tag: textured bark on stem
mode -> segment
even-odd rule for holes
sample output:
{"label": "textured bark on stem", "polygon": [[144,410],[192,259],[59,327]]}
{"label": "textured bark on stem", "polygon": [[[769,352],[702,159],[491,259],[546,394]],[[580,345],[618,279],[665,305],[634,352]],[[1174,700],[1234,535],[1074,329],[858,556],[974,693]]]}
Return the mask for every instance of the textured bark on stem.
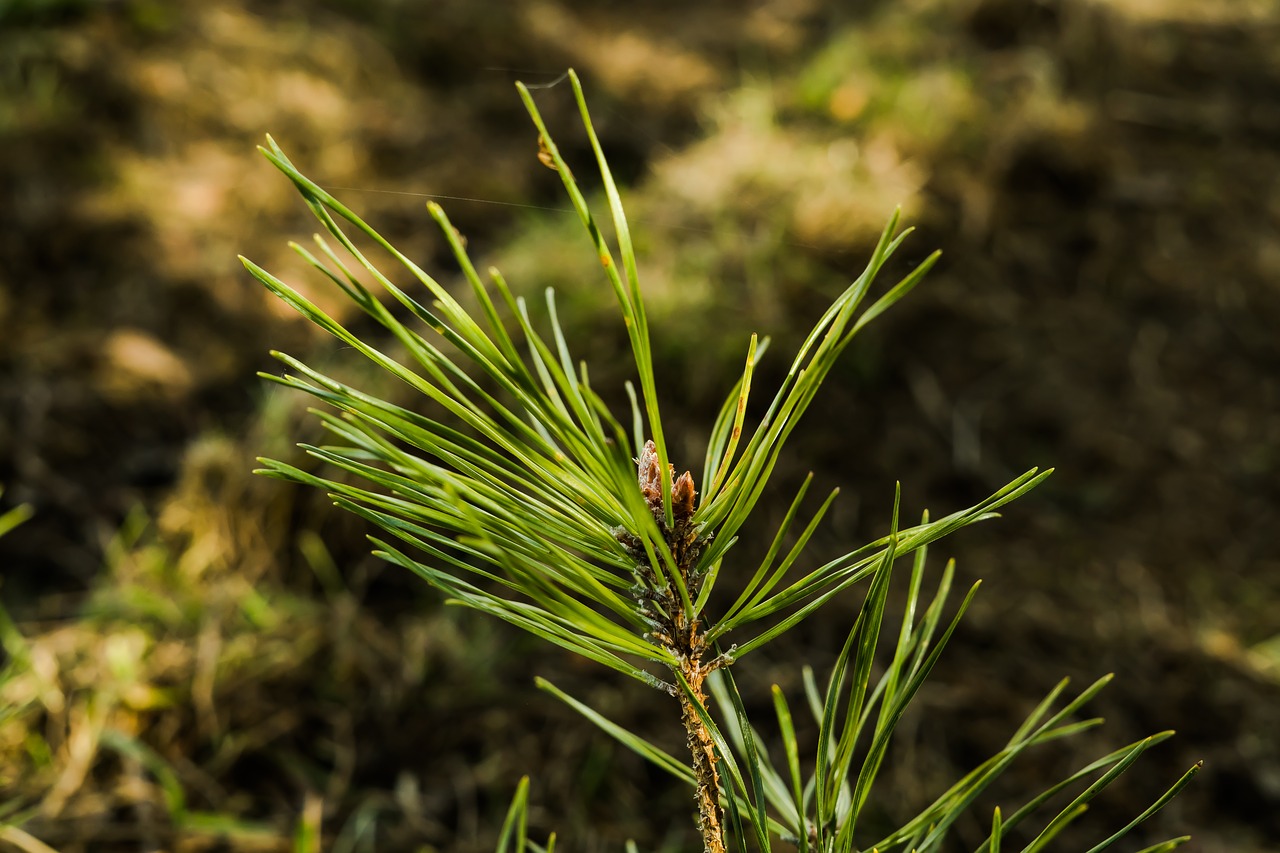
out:
{"label": "textured bark on stem", "polygon": [[[732,661],[727,654],[703,663],[708,644],[698,619],[688,612],[672,584],[649,564],[645,547],[636,534],[620,528],[614,533],[636,562],[634,573],[636,583],[631,592],[638,605],[638,612],[650,628],[646,636],[662,644],[680,663],[677,669],[699,704],[707,706],[703,685],[708,674]],[[690,597],[696,599],[703,579],[695,570],[709,538],[693,520],[696,491],[692,475],[687,471],[677,477],[669,464],[669,472],[672,524],[666,522],[660,463],[653,441],[647,442],[636,461],[640,489],[675,562],[675,568]],[[723,814],[719,803],[721,788],[714,743],[691,697],[673,688],[672,692],[679,700],[696,782],[697,820],[704,842],[705,853],[725,853]]]}
{"label": "textured bark on stem", "polygon": [[[687,735],[687,743],[691,753],[696,783],[696,798],[698,809],[698,825],[703,837],[705,853],[725,853],[726,849],[724,838],[723,815],[719,802],[720,792],[720,780],[716,766],[717,760],[712,739],[690,698],[682,693],[680,697],[683,720]],[[695,663],[684,674],[690,685],[693,694],[706,708],[706,698],[701,686],[706,673],[699,664]]]}

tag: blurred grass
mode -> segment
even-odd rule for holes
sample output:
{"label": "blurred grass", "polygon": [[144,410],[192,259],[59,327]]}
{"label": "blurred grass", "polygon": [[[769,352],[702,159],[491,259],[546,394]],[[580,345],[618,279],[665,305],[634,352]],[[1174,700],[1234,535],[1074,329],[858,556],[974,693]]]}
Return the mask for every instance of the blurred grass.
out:
{"label": "blurred grass", "polygon": [[[5,820],[60,850],[132,848],[286,850],[305,823],[313,834],[325,803],[340,807],[335,835],[348,841],[345,849],[367,849],[375,825],[393,846],[398,823],[415,838],[433,834],[421,798],[439,796],[401,772],[395,793],[354,789],[367,762],[364,730],[381,719],[452,716],[459,705],[473,704],[499,688],[482,676],[497,654],[484,625],[463,635],[452,616],[428,607],[390,618],[359,601],[348,578],[338,577],[315,533],[302,536],[318,582],[282,585],[278,571],[261,559],[268,553],[260,524],[287,526],[271,516],[246,517],[226,490],[206,491],[210,472],[236,480],[240,446],[208,439],[193,450],[191,478],[156,523],[137,511],[113,540],[99,585],[72,617],[20,631],[5,617],[2,628],[9,661],[0,689],[6,713],[0,724],[0,794]],[[424,694],[432,684],[466,683],[471,698]],[[260,483],[240,484],[262,500]],[[431,784],[450,784],[443,772]]]}
{"label": "blurred grass", "polygon": [[[9,227],[0,236],[0,480],[38,515],[3,539],[6,667],[0,716],[0,794],[9,845],[28,850],[181,849],[291,849],[319,825],[325,849],[486,849],[521,773],[532,773],[533,822],[585,850],[687,846],[684,797],[536,694],[529,676],[543,673],[620,721],[663,720],[662,698],[614,696],[610,680],[566,657],[538,658],[505,629],[442,610],[424,589],[368,560],[360,528],[319,501],[247,477],[247,468],[298,435],[297,411],[251,381],[268,347],[324,349],[238,274],[237,250],[289,272],[286,238],[305,238],[305,210],[249,151],[268,129],[355,206],[429,269],[449,269],[417,199],[367,190],[417,191],[559,207],[508,81],[552,78],[571,63],[585,74],[606,146],[634,181],[628,194],[680,456],[699,458],[701,433],[752,330],[776,336],[758,381],[777,375],[795,335],[848,279],[888,210],[899,203],[922,227],[911,246],[947,251],[931,280],[848,355],[780,486],[816,467],[822,485],[849,484],[820,545],[833,550],[879,528],[895,478],[910,501],[945,511],[1015,468],[1056,464],[1057,481],[1017,516],[956,543],[962,572],[987,574],[987,588],[893,757],[885,815],[925,798],[984,755],[1058,676],[1121,673],[1103,709],[1116,742],[1172,725],[1182,731],[1154,760],[1152,788],[1199,757],[1208,768],[1152,834],[1196,833],[1198,850],[1265,851],[1280,834],[1280,691],[1275,654],[1280,573],[1272,520],[1278,507],[1280,210],[1276,206],[1280,21],[1272,3],[914,1],[847,9],[779,0],[744,12],[735,3],[653,4],[643,13],[539,3],[504,18],[477,4],[217,3],[5,4],[0,11],[0,198]],[[559,214],[446,201],[451,217],[524,293],[557,286],[563,319],[603,388],[626,346],[574,221]],[[823,665],[843,625],[816,624],[757,676],[794,687],[796,659]],[[1140,783],[1083,822],[1103,830],[1145,798]],[[1015,781],[1031,786],[1071,762],[1065,754]],[[567,98],[554,88],[537,96],[567,126]],[[999,696],[978,687],[1028,673]]]}

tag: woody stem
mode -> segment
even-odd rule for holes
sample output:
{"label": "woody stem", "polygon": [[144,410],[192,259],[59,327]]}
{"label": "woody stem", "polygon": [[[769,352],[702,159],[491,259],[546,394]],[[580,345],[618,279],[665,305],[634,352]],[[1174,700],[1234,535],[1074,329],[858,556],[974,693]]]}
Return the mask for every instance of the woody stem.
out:
{"label": "woody stem", "polygon": [[[682,719],[687,733],[687,743],[691,753],[696,787],[696,799],[698,807],[698,824],[703,837],[705,853],[725,853],[723,816],[719,801],[721,789],[713,741],[690,696],[681,694]],[[683,674],[698,702],[705,708],[707,703],[702,683],[707,674],[698,660],[686,660]]]}
{"label": "woody stem", "polygon": [[[695,778],[699,828],[703,836],[705,853],[725,853],[723,817],[719,802],[721,790],[714,741],[697,708],[707,706],[703,685],[709,673],[726,662],[719,658],[704,666],[705,635],[695,614],[686,610],[687,601],[649,565],[646,551],[637,535],[624,529],[614,534],[636,560],[634,572],[637,583],[633,590],[641,616],[653,628],[646,636],[662,643],[678,662],[678,673],[689,688],[689,693],[675,692],[679,699]],[[697,597],[701,580],[694,569],[710,537],[693,521],[696,491],[691,473],[687,471],[676,478],[674,467],[668,463],[671,520],[668,524],[659,457],[653,440],[646,442],[637,460],[638,486],[674,560],[670,568],[677,573],[685,594]]]}

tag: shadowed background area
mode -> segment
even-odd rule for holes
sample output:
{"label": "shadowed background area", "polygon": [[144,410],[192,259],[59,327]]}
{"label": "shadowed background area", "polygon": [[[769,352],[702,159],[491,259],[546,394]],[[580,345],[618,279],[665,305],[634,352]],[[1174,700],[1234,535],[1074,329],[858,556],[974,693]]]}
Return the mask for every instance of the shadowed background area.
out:
{"label": "shadowed background area", "polygon": [[[1032,465],[1059,469],[1030,497],[936,549],[985,586],[889,755],[874,821],[903,820],[995,750],[1058,679],[1118,675],[1092,708],[1108,725],[1024,764],[958,828],[960,850],[980,844],[992,805],[1016,803],[1093,756],[1168,727],[1180,734],[1149,754],[1064,837],[1061,849],[1085,849],[1127,821],[1197,759],[1207,763],[1198,780],[1131,843],[1191,833],[1196,851],[1280,850],[1280,322],[1280,11],[1263,0],[916,0],[846,4],[817,2],[480,3],[0,0],[0,510],[27,503],[35,516],[1,540],[0,819],[17,824],[0,837],[21,849],[289,850],[309,832],[333,850],[490,850],[518,777],[530,773],[537,834],[556,829],[571,850],[693,849],[690,796],[533,687],[535,672],[676,751],[682,748],[669,697],[637,694],[606,672],[473,614],[451,611],[422,583],[367,556],[366,529],[323,498],[249,475],[259,454],[298,461],[293,442],[319,437],[302,399],[265,388],[255,371],[277,369],[267,350],[288,350],[381,394],[404,395],[258,287],[234,257],[244,253],[364,333],[376,333],[286,247],[316,229],[292,186],[252,149],[270,132],[294,161],[445,283],[457,280],[451,255],[424,211],[425,194],[440,198],[479,262],[496,264],[522,294],[557,287],[563,321],[598,387],[620,389],[630,353],[590,246],[546,168],[512,82],[549,83],[576,67],[633,219],[675,462],[693,469],[754,330],[774,337],[755,382],[769,394],[813,321],[859,270],[895,205],[917,226],[894,273],[941,247],[944,258],[922,286],[852,345],[792,442],[754,540],[737,546],[748,572],[805,472],[844,492],[816,544],[815,561],[884,534],[899,480],[905,517],[966,507]],[[770,682],[798,691],[802,662],[826,672],[862,597],[857,590],[737,674],[765,714]],[[589,152],[566,84],[534,92],[568,159],[588,174]]]}

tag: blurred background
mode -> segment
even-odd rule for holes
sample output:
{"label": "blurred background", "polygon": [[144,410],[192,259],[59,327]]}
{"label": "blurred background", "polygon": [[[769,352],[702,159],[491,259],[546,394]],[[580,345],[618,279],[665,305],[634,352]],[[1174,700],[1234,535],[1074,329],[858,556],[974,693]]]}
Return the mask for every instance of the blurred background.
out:
{"label": "blurred background", "polygon": [[[1027,760],[958,827],[957,850],[979,844],[993,804],[1009,808],[1093,757],[1154,732],[1176,728],[1079,821],[1058,850],[1085,849],[1125,823],[1198,759],[1206,766],[1191,788],[1135,835],[1129,849],[1190,832],[1194,851],[1280,851],[1280,134],[1280,7],[1272,0],[982,0],[498,3],[384,0],[0,0],[0,510],[29,505],[33,517],[0,540],[5,667],[0,698],[0,844],[28,851],[317,849],[399,851],[490,849],[519,776],[532,774],[532,823],[540,836],[557,829],[567,850],[694,850],[690,797],[532,686],[537,673],[675,751],[683,748],[669,701],[477,615],[445,608],[427,586],[368,557],[363,527],[318,496],[250,475],[256,455],[297,460],[294,442],[318,435],[302,401],[257,379],[280,348],[384,394],[400,393],[258,287],[235,258],[244,253],[370,335],[375,333],[286,248],[316,228],[291,186],[253,148],[270,132],[295,162],[446,283],[458,278],[423,204],[440,197],[479,263],[495,263],[522,293],[557,287],[564,320],[598,387],[620,387],[630,354],[590,250],[538,148],[512,82],[548,83],[576,67],[633,217],[676,463],[693,468],[752,331],[774,336],[756,384],[768,389],[825,305],[856,276],[895,205],[918,227],[893,274],[943,248],[937,270],[850,349],[790,446],[759,530],[774,525],[806,470],[843,491],[815,552],[837,554],[885,532],[898,479],[905,517],[966,507],[1030,466],[1056,466],[1052,479],[993,521],[934,546],[984,588],[892,748],[872,823],[904,820],[996,749],[1057,680],[1118,676],[1091,708],[1107,726]],[[855,591],[737,674],[766,714],[770,682],[798,692],[803,662],[825,674],[861,600]],[[590,165],[568,86],[534,93],[571,162]],[[743,541],[744,566],[767,543]]]}

